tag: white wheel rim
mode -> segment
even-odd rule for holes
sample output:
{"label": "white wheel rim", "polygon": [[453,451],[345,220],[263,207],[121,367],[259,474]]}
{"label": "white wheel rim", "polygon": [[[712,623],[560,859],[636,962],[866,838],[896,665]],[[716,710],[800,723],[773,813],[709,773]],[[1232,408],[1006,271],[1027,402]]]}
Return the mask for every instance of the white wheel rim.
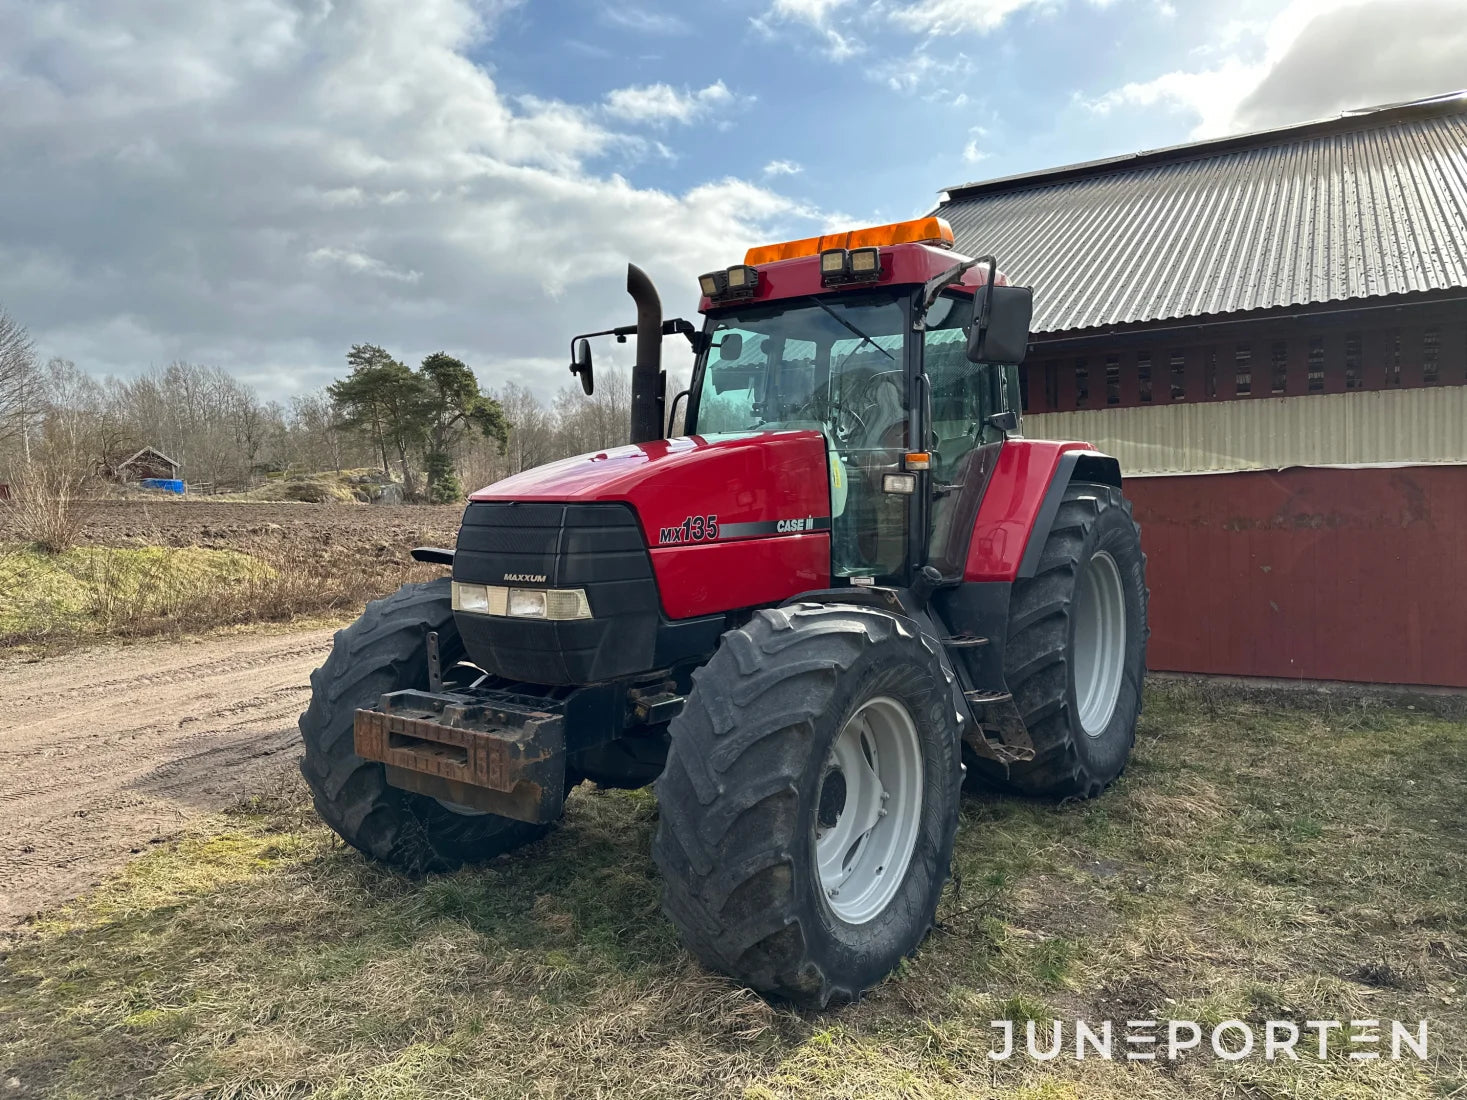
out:
{"label": "white wheel rim", "polygon": [[1083,569],[1077,589],[1074,616],[1074,688],[1081,726],[1089,737],[1099,737],[1107,728],[1115,711],[1124,675],[1126,631],[1124,591],[1118,567],[1109,552],[1099,551],[1093,555]]}
{"label": "white wheel rim", "polygon": [[489,816],[488,811],[483,811],[467,805],[439,798],[433,799],[443,808],[455,814],[466,817]]}
{"label": "white wheel rim", "polygon": [[883,912],[895,896],[909,867],[920,827],[923,790],[922,752],[914,721],[905,706],[891,697],[877,697],[866,702],[853,714],[837,736],[821,778],[814,829],[815,852],[821,888],[831,912],[849,924],[864,924]]}

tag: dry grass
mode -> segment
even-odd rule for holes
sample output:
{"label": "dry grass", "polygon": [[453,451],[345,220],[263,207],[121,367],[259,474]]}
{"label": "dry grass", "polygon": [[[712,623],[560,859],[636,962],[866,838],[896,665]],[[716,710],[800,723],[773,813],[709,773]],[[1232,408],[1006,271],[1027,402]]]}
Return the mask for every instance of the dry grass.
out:
{"label": "dry grass", "polygon": [[329,471],[310,473],[293,472],[268,477],[259,486],[239,492],[212,495],[207,499],[228,502],[300,502],[317,504],[332,503],[369,503],[391,480],[379,468],[360,468],[337,472]]}
{"label": "dry grass", "polygon": [[[152,513],[139,510],[126,536],[59,552],[47,552],[32,544],[0,542],[0,645],[51,651],[91,640],[199,633],[237,624],[290,621],[298,618],[357,614],[366,601],[389,593],[407,581],[431,579],[443,570],[413,563],[408,555],[412,545],[444,540],[435,515],[418,524],[404,522],[387,533],[376,533],[357,519],[359,508],[329,508],[329,518],[314,525],[261,522],[218,530],[199,522],[180,534],[177,517],[203,513],[198,505],[170,501]],[[416,513],[410,509],[393,509],[410,520]],[[13,525],[3,531],[12,539],[19,533]]]}
{"label": "dry grass", "polygon": [[53,555],[22,547],[0,548],[0,646],[25,646],[51,650],[98,639],[199,633],[240,623],[279,622],[307,616],[353,613],[367,600],[387,594],[408,580],[426,579],[440,572],[413,564],[404,550],[392,557],[364,557],[352,550],[287,536],[243,541],[238,549],[139,547],[83,547]]}
{"label": "dry grass", "polygon": [[7,528],[13,537],[44,552],[59,553],[74,546],[92,511],[92,505],[85,491],[85,478],[64,462],[38,462],[20,468],[8,499],[0,500],[0,527]]}
{"label": "dry grass", "polygon": [[[14,1078],[6,1097],[581,1097],[1000,1097],[1026,1100],[1347,1099],[1467,1096],[1467,934],[1467,729],[1452,719],[1382,706],[1238,701],[1211,689],[1152,690],[1133,768],[1103,799],[1060,806],[1002,797],[968,800],[941,926],[902,971],[857,1005],[817,1014],[769,1004],[690,963],[658,909],[656,877],[647,854],[656,807],[649,793],[576,792],[563,827],[533,848],[485,867],[415,882],[369,864],[321,827],[293,784],[258,800],[200,834],[136,861],[119,880],[37,925],[15,944],[0,973],[0,1085]],[[990,1062],[990,1019],[1090,1018],[1429,1018],[1431,1061],[1221,1062],[1206,1055],[1171,1064]]]}

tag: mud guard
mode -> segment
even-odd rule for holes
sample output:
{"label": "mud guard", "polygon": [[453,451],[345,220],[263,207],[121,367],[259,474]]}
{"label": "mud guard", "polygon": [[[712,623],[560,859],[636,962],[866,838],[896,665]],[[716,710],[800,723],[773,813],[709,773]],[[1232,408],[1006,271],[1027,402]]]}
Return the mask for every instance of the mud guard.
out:
{"label": "mud guard", "polygon": [[1018,578],[1028,578],[1036,574],[1040,558],[1065,492],[1071,482],[1075,480],[1108,484],[1118,489],[1122,488],[1119,461],[1112,457],[1095,451],[1071,450],[1061,454],[1028,539],[1017,573]]}

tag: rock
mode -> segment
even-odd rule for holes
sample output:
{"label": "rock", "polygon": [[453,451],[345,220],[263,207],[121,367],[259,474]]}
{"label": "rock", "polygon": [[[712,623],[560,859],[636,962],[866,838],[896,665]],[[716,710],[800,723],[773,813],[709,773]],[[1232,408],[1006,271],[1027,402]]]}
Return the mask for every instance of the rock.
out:
{"label": "rock", "polygon": [[404,501],[404,495],[402,485],[391,483],[381,487],[380,491],[374,499],[373,503],[388,505],[401,505]]}

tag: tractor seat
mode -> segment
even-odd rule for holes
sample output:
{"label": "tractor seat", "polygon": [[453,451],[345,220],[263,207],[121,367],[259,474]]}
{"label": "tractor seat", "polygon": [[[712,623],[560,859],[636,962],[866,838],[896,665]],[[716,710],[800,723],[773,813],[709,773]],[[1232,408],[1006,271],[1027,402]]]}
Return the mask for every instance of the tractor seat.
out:
{"label": "tractor seat", "polygon": [[870,451],[901,448],[905,446],[907,412],[903,406],[900,389],[890,379],[879,379],[870,390],[870,402],[860,415],[865,428],[854,442],[857,450]]}

